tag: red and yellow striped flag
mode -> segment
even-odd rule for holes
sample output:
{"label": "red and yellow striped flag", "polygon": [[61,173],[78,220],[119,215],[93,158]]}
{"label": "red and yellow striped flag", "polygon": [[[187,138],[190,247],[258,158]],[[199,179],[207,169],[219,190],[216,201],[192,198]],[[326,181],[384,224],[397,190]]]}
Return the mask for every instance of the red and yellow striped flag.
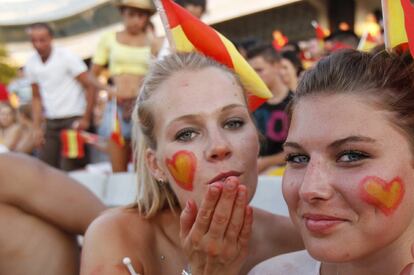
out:
{"label": "red and yellow striped flag", "polygon": [[80,133],[79,131],[71,129],[61,130],[60,136],[62,145],[62,148],[61,153],[63,157],[73,159],[80,159],[84,157],[85,156],[84,145],[84,139]]}
{"label": "red and yellow striped flag", "polygon": [[272,96],[268,88],[257,74],[240,54],[235,47],[229,40],[219,33],[193,16],[186,10],[170,0],[156,0],[155,3],[159,8],[167,34],[170,43],[175,50],[179,52],[186,52],[197,51],[221,63],[234,70],[239,76],[242,83],[248,92],[248,97],[249,107],[252,111],[256,109],[263,103]]}
{"label": "red and yellow striped flag", "polygon": [[382,5],[384,21],[385,41],[386,47],[389,49],[402,45],[408,45],[410,49],[411,55],[414,56],[414,4],[412,4],[410,0],[382,0]]}
{"label": "red and yellow striped flag", "polygon": [[115,142],[118,146],[122,147],[125,145],[125,141],[123,136],[122,134],[121,125],[119,119],[117,110],[116,105],[116,101],[115,103],[115,107],[113,110],[114,112],[113,125],[110,139]]}

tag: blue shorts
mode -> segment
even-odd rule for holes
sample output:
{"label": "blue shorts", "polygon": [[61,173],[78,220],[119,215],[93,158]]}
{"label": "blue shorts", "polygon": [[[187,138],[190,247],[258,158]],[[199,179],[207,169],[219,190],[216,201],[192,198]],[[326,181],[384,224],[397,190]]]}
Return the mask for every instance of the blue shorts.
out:
{"label": "blue shorts", "polygon": [[[97,131],[99,135],[108,138],[111,136],[113,125],[113,104],[111,104],[111,101],[108,101],[103,116],[101,124],[99,126]],[[129,140],[131,139],[132,129],[132,119],[127,120],[123,119],[123,108],[118,105],[117,109],[119,121],[120,121],[121,130],[122,134],[125,139]]]}

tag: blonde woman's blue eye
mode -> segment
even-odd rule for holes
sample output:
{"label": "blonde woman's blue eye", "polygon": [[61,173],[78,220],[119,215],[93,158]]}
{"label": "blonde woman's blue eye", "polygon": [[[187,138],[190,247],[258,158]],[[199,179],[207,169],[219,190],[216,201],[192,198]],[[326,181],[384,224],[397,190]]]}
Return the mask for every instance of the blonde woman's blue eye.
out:
{"label": "blonde woman's blue eye", "polygon": [[345,151],[340,154],[338,158],[338,162],[354,162],[362,160],[368,158],[369,156],[365,153],[357,151]]}
{"label": "blonde woman's blue eye", "polygon": [[298,164],[303,164],[309,162],[309,157],[305,155],[297,154],[288,154],[285,159],[287,163],[288,162]]}
{"label": "blonde woman's blue eye", "polygon": [[179,131],[176,135],[175,139],[179,141],[190,141],[195,138],[198,133],[195,131],[191,129],[186,129]]}
{"label": "blonde woman's blue eye", "polygon": [[224,128],[227,129],[236,129],[242,127],[244,125],[244,121],[242,120],[238,120],[238,119],[236,120],[230,120],[225,123]]}

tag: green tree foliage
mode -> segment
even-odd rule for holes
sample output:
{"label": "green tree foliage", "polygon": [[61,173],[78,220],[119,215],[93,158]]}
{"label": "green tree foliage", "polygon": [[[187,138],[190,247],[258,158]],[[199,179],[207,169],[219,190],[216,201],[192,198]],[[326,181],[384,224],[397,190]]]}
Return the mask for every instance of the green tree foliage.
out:
{"label": "green tree foliage", "polygon": [[13,67],[10,63],[10,58],[9,60],[8,54],[4,46],[0,44],[0,83],[6,84],[6,85],[15,77],[17,72],[17,68]]}

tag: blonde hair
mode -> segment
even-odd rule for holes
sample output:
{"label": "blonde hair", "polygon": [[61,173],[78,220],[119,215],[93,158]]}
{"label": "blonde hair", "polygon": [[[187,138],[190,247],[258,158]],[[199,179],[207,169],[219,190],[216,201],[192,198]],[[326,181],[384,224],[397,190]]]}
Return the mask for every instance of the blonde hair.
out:
{"label": "blonde hair", "polygon": [[177,53],[168,56],[154,63],[146,76],[143,84],[133,112],[133,139],[134,155],[136,158],[134,162],[137,173],[137,185],[138,197],[135,206],[144,217],[149,218],[154,216],[161,210],[168,206],[174,213],[179,205],[178,201],[168,182],[157,182],[151,174],[147,166],[145,155],[148,148],[157,149],[156,137],[154,135],[154,122],[153,103],[150,99],[159,86],[168,79],[175,73],[181,71],[197,71],[205,68],[212,67],[220,69],[229,74],[238,84],[242,88],[241,82],[235,74],[230,69],[219,63],[198,53]]}

